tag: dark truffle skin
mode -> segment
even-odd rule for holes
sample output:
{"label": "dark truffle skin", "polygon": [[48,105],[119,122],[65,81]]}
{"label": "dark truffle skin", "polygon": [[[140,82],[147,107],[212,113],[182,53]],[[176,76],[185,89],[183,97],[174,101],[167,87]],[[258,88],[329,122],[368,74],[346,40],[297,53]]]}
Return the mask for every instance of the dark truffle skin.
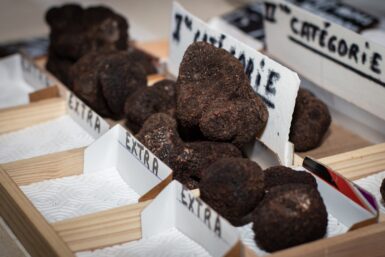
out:
{"label": "dark truffle skin", "polygon": [[382,197],[383,201],[385,201],[385,178],[382,182],[382,184],[380,190]]}
{"label": "dark truffle skin", "polygon": [[249,81],[244,71],[242,64],[234,57],[223,49],[219,49],[205,42],[197,42],[190,45],[185,53],[179,69],[179,75],[177,81],[178,88],[177,99],[177,109],[176,116],[182,127],[191,128],[199,128],[202,133],[207,139],[215,141],[230,142],[240,147],[254,140],[263,130],[267,122],[268,116],[268,112],[266,107],[261,99],[252,89]]}
{"label": "dark truffle skin", "polygon": [[300,89],[297,96],[295,109],[293,115],[290,134],[290,141],[294,144],[296,152],[304,152],[315,148],[321,144],[323,138],[331,123],[331,117],[327,106],[320,100],[307,90]]}
{"label": "dark truffle skin", "polygon": [[66,58],[61,58],[56,55],[52,50],[49,50],[49,57],[46,64],[46,69],[49,71],[58,79],[64,84],[67,85],[71,90],[70,68],[75,63],[71,60]]}
{"label": "dark truffle skin", "polygon": [[241,158],[228,158],[226,159],[221,159],[212,164],[202,172],[202,177],[200,187],[201,198],[231,223],[236,226],[245,225],[244,217],[254,210],[264,195],[264,175],[258,164],[247,159]]}
{"label": "dark truffle skin", "polygon": [[232,157],[239,157],[243,154],[233,145],[228,143],[208,142],[203,142],[185,143],[181,140],[177,131],[177,125],[175,119],[168,115],[163,113],[157,113],[150,116],[145,122],[139,133],[136,136],[144,145],[170,167],[173,171],[174,179],[178,180],[190,189],[198,188],[201,178],[202,170],[218,159]]}
{"label": "dark truffle skin", "polygon": [[129,51],[131,59],[136,63],[138,63],[142,66],[145,71],[147,75],[156,74],[157,72],[157,70],[155,66],[156,60],[157,59],[148,54],[138,49],[132,48]]}
{"label": "dark truffle skin", "polygon": [[268,191],[273,187],[285,184],[306,184],[311,186],[317,189],[317,184],[315,179],[312,175],[307,172],[300,171],[296,171],[288,167],[282,166],[274,166],[264,170],[265,180],[265,190]]}
{"label": "dark truffle skin", "polygon": [[143,68],[132,60],[130,55],[125,52],[115,52],[106,56],[102,66],[99,70],[99,80],[104,98],[105,98],[109,108],[116,118],[121,118],[124,112],[124,103],[128,97],[139,89],[147,87],[147,78]]}
{"label": "dark truffle skin", "polygon": [[123,17],[115,13],[109,8],[102,6],[91,7],[84,10],[80,5],[70,4],[52,8],[46,13],[46,20],[51,29],[50,38],[51,46],[53,50],[57,55],[65,58],[69,58],[75,61],[87,53],[92,51],[99,50],[109,51],[116,50],[126,50],[128,39],[128,23]]}
{"label": "dark truffle skin", "polygon": [[318,191],[314,187],[304,184],[288,184],[272,188],[262,201],[254,213],[253,220],[253,229],[255,233],[255,239],[258,245],[263,249],[269,252],[281,250],[290,247],[316,240],[322,238],[326,233],[328,220],[326,208]]}
{"label": "dark truffle skin", "polygon": [[175,82],[170,80],[162,80],[149,87],[146,87],[137,91],[128,97],[125,103],[125,117],[128,119],[126,124],[129,129],[135,133],[139,131],[146,119],[153,114],[161,112],[169,114],[172,116],[175,111],[176,105],[176,101]]}
{"label": "dark truffle skin", "polygon": [[141,66],[133,63],[128,53],[123,51],[105,52],[98,51],[89,53],[83,57],[71,67],[70,72],[73,91],[88,105],[102,116],[117,119],[122,118],[124,111],[124,104],[128,96],[141,88],[145,88],[147,84],[147,78]]}

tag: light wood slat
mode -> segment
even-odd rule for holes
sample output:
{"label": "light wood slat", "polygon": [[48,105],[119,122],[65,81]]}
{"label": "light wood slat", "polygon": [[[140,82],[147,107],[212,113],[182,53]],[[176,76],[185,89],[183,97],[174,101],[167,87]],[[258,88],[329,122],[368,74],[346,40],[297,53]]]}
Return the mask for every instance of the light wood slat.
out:
{"label": "light wood slat", "polygon": [[60,94],[58,86],[51,86],[40,90],[38,90],[29,94],[29,99],[30,103],[53,98],[58,97],[60,97]]}
{"label": "light wood slat", "polygon": [[0,214],[31,256],[40,256],[44,257],[49,256],[74,256],[72,252],[63,240],[58,235],[54,230],[51,225],[47,223],[45,219],[26,197],[7,173],[0,166]]}
{"label": "light wood slat", "polygon": [[36,124],[48,121],[61,116],[65,114],[65,100],[62,98],[54,98],[50,99],[44,100],[26,105],[10,108],[0,110],[0,134],[1,134],[32,126]]}
{"label": "light wood slat", "polygon": [[355,230],[342,235],[312,242],[296,247],[271,255],[273,257],[345,257],[360,256],[383,257],[385,253],[385,223],[379,223]]}
{"label": "light wood slat", "polygon": [[79,175],[83,173],[84,151],[85,148],[79,148],[46,155],[18,161],[2,164],[3,169],[6,171],[19,186],[37,182],[49,179],[53,179],[68,176]]}
{"label": "light wood slat", "polygon": [[377,172],[385,170],[385,143],[375,145],[356,150],[320,159],[319,161],[329,166],[346,177],[353,180],[368,176]]}
{"label": "light wood slat", "polygon": [[83,216],[58,222],[52,224],[55,230],[69,246],[72,251],[79,251],[90,250],[141,239],[141,229],[140,212],[152,201],[146,201],[140,203],[116,208],[109,210]]}

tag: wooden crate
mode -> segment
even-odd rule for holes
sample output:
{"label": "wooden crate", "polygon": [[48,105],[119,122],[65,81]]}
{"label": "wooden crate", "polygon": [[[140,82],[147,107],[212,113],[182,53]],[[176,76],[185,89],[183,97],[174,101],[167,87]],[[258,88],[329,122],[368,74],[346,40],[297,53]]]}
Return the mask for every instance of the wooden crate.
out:
{"label": "wooden crate", "polygon": [[[21,191],[18,186],[49,179],[74,175],[78,175],[83,166],[83,148],[72,150],[0,165],[0,214],[29,253],[33,256],[72,256],[74,252],[79,251],[101,248],[112,245],[140,239],[141,235],[140,212],[151,200],[145,201],[137,204],[129,205],[49,224]],[[334,237],[320,240],[278,252],[272,255],[285,257],[292,256],[383,256],[385,248],[383,241],[385,237],[385,222],[372,225]],[[322,159],[323,163],[327,164],[350,179],[355,179],[367,176],[379,171],[385,170],[385,144],[381,144]],[[250,250],[246,249],[246,256],[257,256]]]}

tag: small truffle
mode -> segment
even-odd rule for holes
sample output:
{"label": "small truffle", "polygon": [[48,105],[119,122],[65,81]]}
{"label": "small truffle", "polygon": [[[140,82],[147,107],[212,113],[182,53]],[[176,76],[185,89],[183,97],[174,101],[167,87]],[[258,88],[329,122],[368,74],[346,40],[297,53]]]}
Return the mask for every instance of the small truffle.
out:
{"label": "small truffle", "polygon": [[166,113],[172,116],[175,111],[176,105],[176,101],[175,82],[170,80],[163,80],[156,83],[152,86],[148,87],[138,90],[129,97],[127,99],[125,103],[125,116],[127,120],[126,124],[129,129],[135,133],[139,131],[146,119],[153,114],[161,112]]}
{"label": "small truffle", "polygon": [[233,145],[228,143],[208,142],[202,142],[186,143],[181,140],[177,131],[177,125],[175,119],[164,113],[157,113],[152,115],[146,120],[138,134],[136,135],[137,139],[164,162],[173,170],[174,178],[178,180],[190,189],[197,188],[200,182],[202,170],[218,159],[233,157],[241,157],[242,155],[238,148]]}
{"label": "small truffle", "polygon": [[385,178],[382,182],[382,184],[380,190],[382,197],[383,201],[385,201]]}
{"label": "small truffle", "polygon": [[69,87],[71,90],[70,70],[71,66],[75,63],[71,60],[66,58],[61,58],[56,55],[52,50],[49,50],[49,57],[46,64],[46,69],[49,71],[58,79],[65,85]]}
{"label": "small truffle", "polygon": [[322,140],[330,125],[331,121],[331,117],[327,106],[320,100],[307,90],[299,89],[297,98],[291,126],[290,137],[290,141],[294,144],[296,152],[304,152],[315,148],[321,144]]}
{"label": "small truffle", "polygon": [[182,127],[191,128],[198,128],[206,138],[213,141],[230,142],[240,147],[254,140],[263,130],[267,122],[268,116],[267,108],[261,99],[252,89],[248,78],[241,63],[227,51],[215,47],[205,42],[197,42],[190,45],[185,53],[179,69],[179,75],[177,81],[178,90],[177,95],[177,109],[176,114],[178,121]]}
{"label": "small truffle", "polygon": [[282,166],[274,166],[264,170],[265,180],[265,190],[268,191],[273,187],[285,184],[307,184],[317,189],[317,184],[315,179],[312,175],[307,172],[301,171],[296,171],[288,167]]}
{"label": "small truffle", "polygon": [[255,240],[260,247],[268,252],[272,252],[316,240],[321,238],[326,234],[328,219],[326,208],[322,199],[318,191],[314,187],[304,184],[288,184],[280,186],[276,186],[269,191],[255,211],[253,217],[253,230],[255,234]]}
{"label": "small truffle", "polygon": [[212,164],[207,168],[202,171],[202,177],[200,187],[201,198],[231,223],[236,226],[240,226],[247,223],[244,218],[254,210],[264,195],[264,175],[259,165],[251,160],[240,158],[228,158],[226,159],[221,159]]}
{"label": "small truffle", "polygon": [[99,51],[89,53],[82,57],[71,67],[70,71],[72,86],[74,93],[93,109],[101,115],[108,118],[118,119],[122,117],[124,113],[124,104],[127,98],[138,89],[147,87],[147,78],[142,67],[133,63],[128,53],[124,51],[105,52]]}

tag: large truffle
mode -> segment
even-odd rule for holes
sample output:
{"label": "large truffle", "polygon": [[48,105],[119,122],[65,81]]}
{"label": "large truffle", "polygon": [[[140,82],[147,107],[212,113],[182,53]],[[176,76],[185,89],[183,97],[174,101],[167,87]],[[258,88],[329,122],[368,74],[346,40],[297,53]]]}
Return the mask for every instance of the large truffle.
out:
{"label": "large truffle", "polygon": [[255,239],[258,245],[263,249],[269,252],[281,250],[290,247],[316,240],[321,238],[326,234],[328,220],[326,208],[318,191],[314,187],[304,184],[287,184],[272,188],[259,205],[253,215],[253,228],[255,235]]}
{"label": "large truffle", "polygon": [[317,184],[315,179],[312,175],[307,172],[301,171],[296,171],[288,167],[282,166],[274,166],[264,170],[265,180],[265,190],[268,191],[273,187],[285,184],[307,184],[317,189]]}
{"label": "large truffle", "polygon": [[264,175],[258,164],[250,160],[242,158],[229,158],[218,160],[202,171],[202,177],[200,187],[201,198],[231,223],[236,226],[244,225],[247,221],[244,218],[254,210],[264,195]]}
{"label": "large truffle", "polygon": [[138,89],[147,87],[147,77],[142,67],[131,60],[130,56],[127,52],[123,51],[103,52],[99,51],[89,53],[83,57],[75,64],[71,68],[70,72],[73,91],[94,110],[103,116],[117,119],[122,117],[124,113],[124,104],[127,98]]}
{"label": "large truffle", "polygon": [[256,136],[262,132],[267,122],[268,116],[268,112],[266,107],[261,99],[251,88],[250,83],[242,65],[236,58],[224,50],[215,47],[205,42],[197,42],[190,45],[185,53],[179,69],[179,75],[177,81],[178,86],[177,101],[177,110],[176,114],[181,126],[189,128],[198,128],[207,139],[215,141],[230,142],[235,144],[240,147],[254,140]]}
{"label": "large truffle", "polygon": [[383,201],[385,201],[385,178],[382,182],[381,189],[380,187],[380,192],[382,196]]}
{"label": "large truffle", "polygon": [[330,125],[331,121],[331,117],[327,106],[320,100],[307,90],[300,89],[297,96],[295,110],[294,110],[290,133],[290,140],[294,145],[296,151],[301,152],[310,150],[315,148],[321,144],[322,140]]}
{"label": "large truffle", "polygon": [[125,116],[127,120],[126,124],[128,128],[136,134],[142,126],[146,119],[153,114],[157,113],[162,112],[172,115],[174,114],[176,106],[176,101],[175,82],[170,80],[163,80],[156,83],[152,86],[148,87],[138,90],[134,93],[126,100],[125,105]]}
{"label": "large truffle", "polygon": [[163,113],[157,113],[150,116],[145,122],[139,133],[135,137],[164,162],[173,170],[174,178],[186,185],[189,189],[197,188],[201,179],[202,170],[218,159],[233,157],[239,157],[243,154],[233,145],[228,143],[208,142],[202,142],[186,143],[181,140],[177,131],[177,125],[175,119],[168,115]]}

